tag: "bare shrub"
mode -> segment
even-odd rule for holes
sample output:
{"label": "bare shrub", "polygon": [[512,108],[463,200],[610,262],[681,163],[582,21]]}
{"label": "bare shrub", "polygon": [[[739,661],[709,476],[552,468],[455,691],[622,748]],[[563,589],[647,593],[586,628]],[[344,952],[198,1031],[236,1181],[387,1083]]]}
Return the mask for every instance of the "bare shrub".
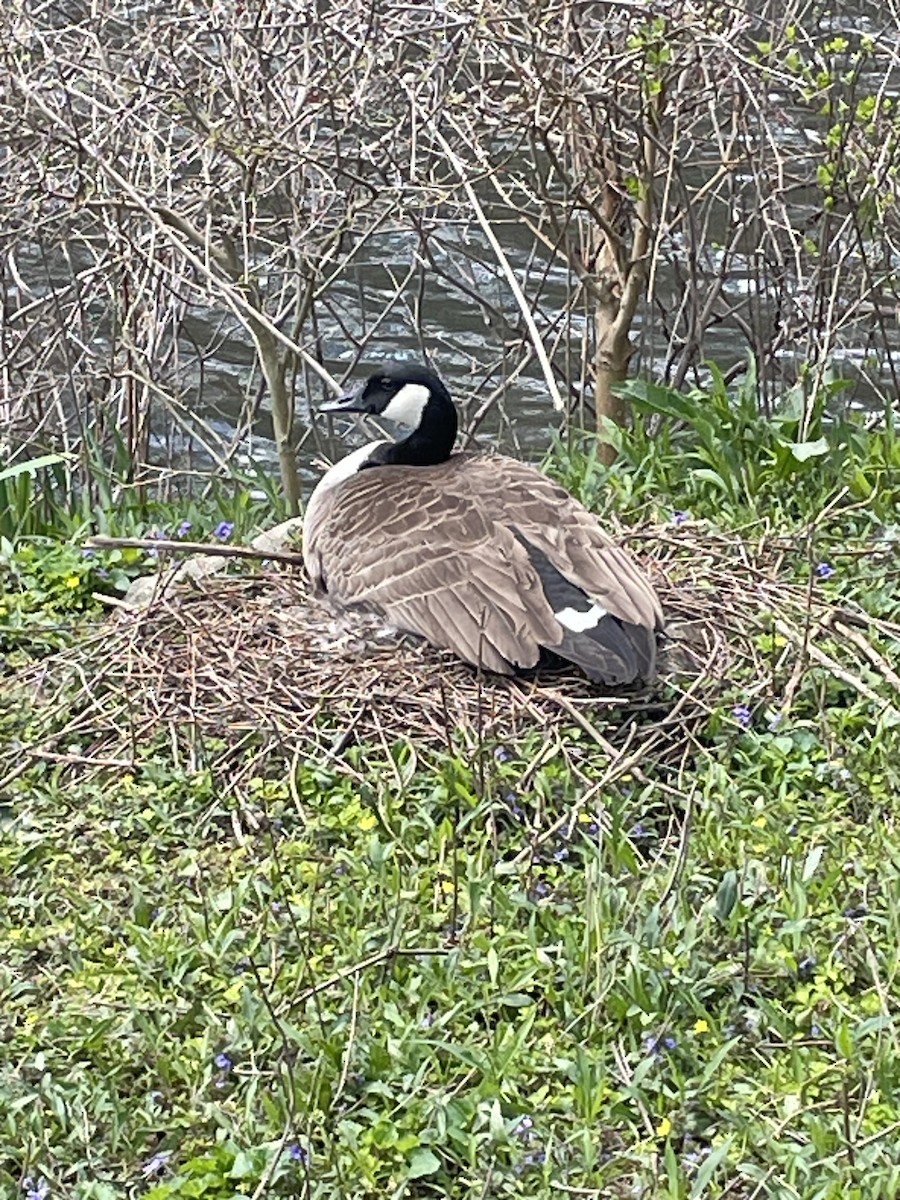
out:
{"label": "bare shrub", "polygon": [[[435,343],[469,355],[473,366],[468,428],[474,429],[510,382],[537,373],[554,405],[604,427],[627,417],[617,386],[637,365],[678,385],[697,378],[713,338],[729,330],[735,370],[747,351],[756,359],[761,389],[777,389],[806,362],[811,396],[835,355],[893,372],[896,233],[897,118],[890,93],[897,69],[897,45],[874,7],[866,34],[834,12],[699,4],[514,3],[504,0],[429,9],[353,2],[333,9],[224,2],[41,4],[15,0],[1,16],[7,86],[0,101],[3,291],[1,420],[4,439],[67,448],[72,469],[116,487],[156,481],[158,464],[190,471],[195,448],[225,470],[250,432],[268,428],[260,407],[265,394],[288,509],[299,508],[297,397],[313,398],[333,384],[323,364],[339,361],[349,369],[399,321],[426,355]],[[477,348],[422,315],[433,296],[455,296],[487,331]],[[197,400],[211,375],[232,396],[221,423],[200,419]],[[374,259],[391,284],[373,308],[361,272]]]}

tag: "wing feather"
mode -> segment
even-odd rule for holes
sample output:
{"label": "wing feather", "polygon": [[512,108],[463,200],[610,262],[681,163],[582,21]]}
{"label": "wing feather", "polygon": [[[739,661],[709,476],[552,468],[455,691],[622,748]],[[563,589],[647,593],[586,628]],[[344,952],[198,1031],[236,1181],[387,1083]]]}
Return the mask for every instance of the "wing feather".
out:
{"label": "wing feather", "polygon": [[514,524],[529,541],[539,548],[565,577],[621,620],[651,629],[662,629],[663,616],[656,593],[633,557],[603,531],[595,517],[567,492],[531,465],[501,456],[464,455],[465,465],[455,472],[455,480],[471,491],[495,522]]}
{"label": "wing feather", "polygon": [[[507,458],[460,454],[433,468],[390,465],[363,471],[335,485],[327,503],[316,508],[305,528],[304,553],[312,580],[341,605],[378,611],[396,626],[419,635],[468,662],[502,673],[537,664],[541,647],[556,648],[579,662],[571,634],[558,623],[522,538],[543,553],[561,575],[623,622],[650,631],[662,627],[662,615],[655,593],[633,558],[604,533],[594,517],[566,492],[534,468]],[[598,671],[608,652],[598,644],[587,648],[586,670],[595,655]]]}
{"label": "wing feather", "polygon": [[307,531],[304,553],[330,596],[343,606],[357,606],[381,612],[391,623],[452,651],[464,660],[503,673],[537,664],[541,646],[560,640],[560,631],[524,551],[510,531],[497,526],[471,497],[452,494],[448,505],[434,473],[417,468],[386,466],[354,476],[335,487],[329,506],[318,512]]}

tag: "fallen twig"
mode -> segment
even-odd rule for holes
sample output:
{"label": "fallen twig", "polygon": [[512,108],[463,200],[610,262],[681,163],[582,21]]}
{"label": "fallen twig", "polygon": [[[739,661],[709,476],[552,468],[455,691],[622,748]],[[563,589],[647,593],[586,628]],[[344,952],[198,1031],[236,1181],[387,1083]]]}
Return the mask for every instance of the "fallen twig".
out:
{"label": "fallen twig", "polygon": [[281,562],[292,565],[303,566],[304,559],[300,553],[256,549],[251,547],[218,545],[214,544],[157,538],[116,538],[103,535],[95,535],[84,541],[84,547],[92,549],[107,549],[128,548],[164,551],[168,553],[197,554],[215,557],[252,559]]}

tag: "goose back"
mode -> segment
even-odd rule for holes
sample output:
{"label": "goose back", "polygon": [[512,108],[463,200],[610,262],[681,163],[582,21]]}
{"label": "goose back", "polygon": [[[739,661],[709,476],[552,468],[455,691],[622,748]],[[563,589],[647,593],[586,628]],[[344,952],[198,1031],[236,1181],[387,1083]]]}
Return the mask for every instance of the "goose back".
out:
{"label": "goose back", "polygon": [[313,495],[304,524],[304,555],[314,587],[340,605],[379,612],[396,627],[414,633],[472,663],[504,674],[537,665],[543,647],[581,666],[591,678],[612,684],[653,677],[662,613],[654,590],[630,555],[610,539],[580,503],[535,468],[506,457],[461,453],[433,466],[384,465],[335,480],[324,495]]}

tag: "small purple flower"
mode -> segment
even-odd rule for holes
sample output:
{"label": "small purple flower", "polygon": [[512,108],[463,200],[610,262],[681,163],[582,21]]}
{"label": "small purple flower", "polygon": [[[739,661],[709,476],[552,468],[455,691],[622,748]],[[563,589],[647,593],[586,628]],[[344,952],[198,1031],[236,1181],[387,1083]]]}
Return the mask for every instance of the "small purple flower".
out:
{"label": "small purple flower", "polygon": [[188,520],[183,520],[176,529],[175,534],[175,538],[183,538],[192,530],[192,522]]}
{"label": "small purple flower", "polygon": [[548,895],[551,890],[549,885],[542,879],[537,879],[533,884],[531,890],[532,899],[539,899]]}
{"label": "small purple flower", "polygon": [[736,704],[732,710],[732,715],[740,726],[745,729],[750,726],[752,719],[752,714],[749,708],[743,704]]}
{"label": "small purple flower", "polygon": [[231,1070],[233,1066],[233,1061],[227,1053],[221,1052],[215,1056],[214,1061],[215,1066],[222,1072],[227,1072]]}
{"label": "small purple flower", "polygon": [[172,1156],[173,1151],[169,1150],[165,1150],[154,1153],[141,1168],[141,1172],[145,1178],[156,1178],[161,1174],[167,1162]]}
{"label": "small purple flower", "polygon": [[835,574],[836,569],[833,565],[826,561],[818,563],[815,569],[815,574],[821,579],[826,579]]}
{"label": "small purple flower", "polygon": [[690,520],[690,514],[686,511],[680,510],[676,510],[671,513],[670,522],[677,526],[684,524]]}
{"label": "small purple flower", "polygon": [[24,1180],[25,1196],[24,1200],[44,1200],[50,1193],[50,1186],[47,1180],[41,1179],[35,1181],[29,1178]]}
{"label": "small purple flower", "polygon": [[227,541],[231,536],[234,530],[234,522],[222,520],[216,527],[213,532],[214,536],[221,541]]}
{"label": "small purple flower", "polygon": [[670,1034],[652,1034],[645,1037],[644,1042],[645,1052],[659,1058],[665,1050],[673,1050],[677,1044],[676,1038]]}
{"label": "small purple flower", "polygon": [[810,1027],[810,1036],[817,1038],[821,1035],[821,1029],[817,1024],[813,1023]]}
{"label": "small purple flower", "polygon": [[504,763],[510,760],[512,756],[505,746],[498,746],[494,752],[494,758],[499,763]]}
{"label": "small purple flower", "polygon": [[153,540],[168,540],[169,536],[169,531],[165,529],[154,528],[147,534],[147,538]]}
{"label": "small purple flower", "polygon": [[526,1114],[522,1116],[512,1131],[514,1136],[518,1136],[528,1138],[532,1136],[530,1132],[534,1123],[532,1117]]}
{"label": "small purple flower", "polygon": [[294,1143],[288,1149],[288,1155],[291,1161],[300,1163],[304,1165],[308,1163],[309,1159],[308,1151],[304,1147],[298,1143]]}
{"label": "small purple flower", "polygon": [[516,793],[512,791],[506,791],[503,795],[503,801],[508,807],[511,814],[518,819],[522,819],[525,815],[524,809],[518,802],[518,797]]}
{"label": "small purple flower", "polygon": [[524,1165],[542,1165],[546,1160],[546,1151],[535,1151],[524,1154],[522,1161]]}
{"label": "small purple flower", "polygon": [[553,857],[555,861],[559,862],[563,861],[569,857],[569,852],[568,848],[564,846],[559,846],[553,853]]}
{"label": "small purple flower", "polygon": [[81,557],[87,559],[91,559],[96,557],[96,552],[93,548],[87,547],[81,548]]}

